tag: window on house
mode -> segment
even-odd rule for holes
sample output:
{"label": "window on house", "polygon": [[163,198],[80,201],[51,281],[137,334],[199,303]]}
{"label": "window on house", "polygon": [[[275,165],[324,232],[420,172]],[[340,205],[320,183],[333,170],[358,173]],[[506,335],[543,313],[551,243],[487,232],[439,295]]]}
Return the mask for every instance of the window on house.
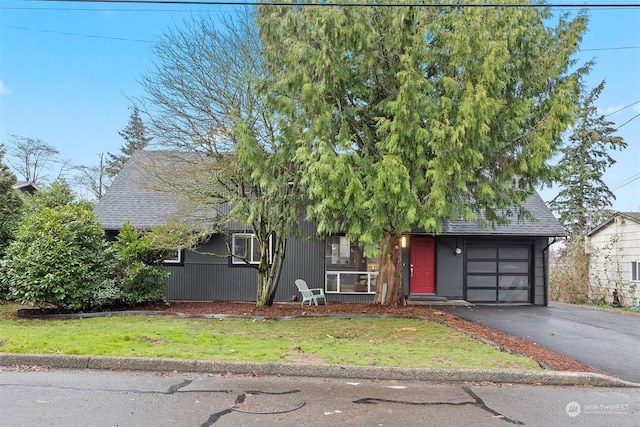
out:
{"label": "window on house", "polygon": [[326,239],[325,248],[325,287],[327,293],[375,293],[377,285],[378,272],[379,267],[377,262],[371,262],[365,257],[362,249],[356,244],[350,241],[345,236],[331,236]]}
{"label": "window on house", "polygon": [[183,251],[181,250],[176,250],[178,251],[170,252],[163,260],[163,264],[171,264],[169,265],[182,264],[183,262]]}
{"label": "window on house", "polygon": [[[260,245],[254,233],[234,233],[232,236],[232,264],[259,264],[260,260]],[[269,257],[270,261],[272,256],[270,249]]]}
{"label": "window on house", "polygon": [[634,262],[631,262],[631,281],[640,281],[640,262]]}

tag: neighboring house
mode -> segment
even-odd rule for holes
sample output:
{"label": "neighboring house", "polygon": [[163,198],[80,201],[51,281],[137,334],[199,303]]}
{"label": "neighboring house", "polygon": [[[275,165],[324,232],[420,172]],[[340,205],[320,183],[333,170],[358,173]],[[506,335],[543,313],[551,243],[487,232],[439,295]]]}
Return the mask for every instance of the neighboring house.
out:
{"label": "neighboring house", "polygon": [[13,189],[32,194],[39,190],[39,187],[32,181],[17,181],[12,187]]}
{"label": "neighboring house", "polygon": [[614,291],[616,291],[620,304],[636,306],[640,300],[640,212],[617,212],[587,233],[585,249],[589,256],[590,298],[596,300],[604,299],[610,303],[614,302]]}
{"label": "neighboring house", "polygon": [[[455,221],[446,223],[442,233],[436,236],[417,230],[402,237],[404,291],[410,300],[434,300],[455,299],[478,303],[518,303],[544,305],[548,303],[548,248],[553,236],[564,236],[565,232],[538,194],[534,194],[523,204],[537,221],[516,221],[506,226],[484,227],[475,222]],[[362,302],[372,301],[376,290],[379,266],[376,260],[367,259],[360,248],[344,236],[336,235],[322,239],[288,242],[287,254],[275,300],[288,302],[297,292],[293,281],[298,278],[305,279],[310,287],[323,287],[329,301]],[[179,211],[179,202],[168,199],[166,194],[143,188],[148,179],[143,165],[151,159],[166,156],[166,152],[140,151],[131,157],[95,208],[95,213],[106,232],[114,235],[127,220],[136,228],[146,230],[164,223]],[[165,267],[172,273],[167,282],[167,298],[181,300],[215,300],[256,301],[256,270],[233,257],[221,258],[185,251]],[[250,249],[255,241],[247,230],[229,230],[227,236],[215,235],[198,252],[226,253],[228,240],[233,251]],[[304,237],[315,236],[315,228],[312,223],[303,222]]]}

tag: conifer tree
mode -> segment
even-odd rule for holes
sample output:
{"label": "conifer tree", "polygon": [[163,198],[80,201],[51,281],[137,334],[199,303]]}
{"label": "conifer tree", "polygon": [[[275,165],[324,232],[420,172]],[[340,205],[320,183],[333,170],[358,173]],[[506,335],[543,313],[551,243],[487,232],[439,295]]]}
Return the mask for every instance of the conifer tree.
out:
{"label": "conifer tree", "polygon": [[557,196],[550,202],[550,206],[559,217],[561,223],[573,235],[580,237],[610,214],[610,209],[615,196],[605,183],[603,177],[606,170],[616,162],[610,152],[626,148],[627,144],[622,137],[614,135],[617,130],[614,126],[614,122],[608,120],[603,114],[599,114],[595,103],[605,86],[604,80],[581,99],[576,122],[572,127],[568,138],[560,150],[562,156],[558,166],[560,175],[559,180],[561,189]]}
{"label": "conifer tree", "polygon": [[125,144],[120,149],[120,153],[107,153],[106,166],[105,170],[108,176],[112,178],[118,174],[130,156],[137,150],[141,150],[147,147],[152,138],[146,136],[147,134],[145,125],[140,115],[139,108],[134,105],[129,121],[126,126],[122,130],[117,133],[125,140]]}
{"label": "conifer tree", "polygon": [[[559,136],[573,119],[579,94],[578,74],[585,71],[583,67],[572,73],[573,60],[586,25],[585,15],[552,17],[550,9],[523,7],[499,7],[499,0],[490,7],[466,7],[465,3],[454,7],[380,6],[298,6],[261,6],[259,14],[260,35],[272,78],[265,86],[274,110],[283,121],[283,134],[302,135],[294,160],[301,174],[298,183],[306,190],[309,217],[316,222],[321,235],[344,232],[349,240],[358,242],[370,256],[379,251],[381,269],[377,283],[388,283],[385,304],[400,305],[406,303],[401,275],[399,237],[417,227],[431,233],[441,232],[445,219],[477,220],[483,217],[495,224],[525,213],[518,207],[542,183],[552,178],[548,161],[556,154]],[[382,303],[380,285],[373,303]]]}

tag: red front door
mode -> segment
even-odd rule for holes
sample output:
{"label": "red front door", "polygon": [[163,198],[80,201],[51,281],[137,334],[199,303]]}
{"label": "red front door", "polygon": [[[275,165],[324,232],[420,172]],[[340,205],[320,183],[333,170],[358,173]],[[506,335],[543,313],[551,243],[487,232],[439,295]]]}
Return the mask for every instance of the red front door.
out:
{"label": "red front door", "polygon": [[435,237],[412,237],[410,249],[410,272],[410,294],[435,294]]}

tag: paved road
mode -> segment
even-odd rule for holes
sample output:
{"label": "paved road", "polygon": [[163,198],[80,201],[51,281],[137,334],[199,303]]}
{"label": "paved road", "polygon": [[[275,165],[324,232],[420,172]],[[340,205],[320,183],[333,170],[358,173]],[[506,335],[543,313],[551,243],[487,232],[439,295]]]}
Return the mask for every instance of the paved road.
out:
{"label": "paved road", "polygon": [[640,419],[640,388],[559,387],[465,383],[436,383],[412,381],[366,380],[323,378],[262,377],[165,372],[58,370],[27,372],[0,367],[0,425],[13,427],[65,426],[207,426],[380,426],[506,426],[517,425],[558,426],[600,425],[637,426]]}
{"label": "paved road", "polygon": [[571,357],[627,381],[640,382],[640,316],[634,313],[620,313],[559,303],[550,303],[549,307],[531,306],[486,306],[464,307],[443,307],[442,309],[464,318],[499,330],[514,336],[522,338]]}

